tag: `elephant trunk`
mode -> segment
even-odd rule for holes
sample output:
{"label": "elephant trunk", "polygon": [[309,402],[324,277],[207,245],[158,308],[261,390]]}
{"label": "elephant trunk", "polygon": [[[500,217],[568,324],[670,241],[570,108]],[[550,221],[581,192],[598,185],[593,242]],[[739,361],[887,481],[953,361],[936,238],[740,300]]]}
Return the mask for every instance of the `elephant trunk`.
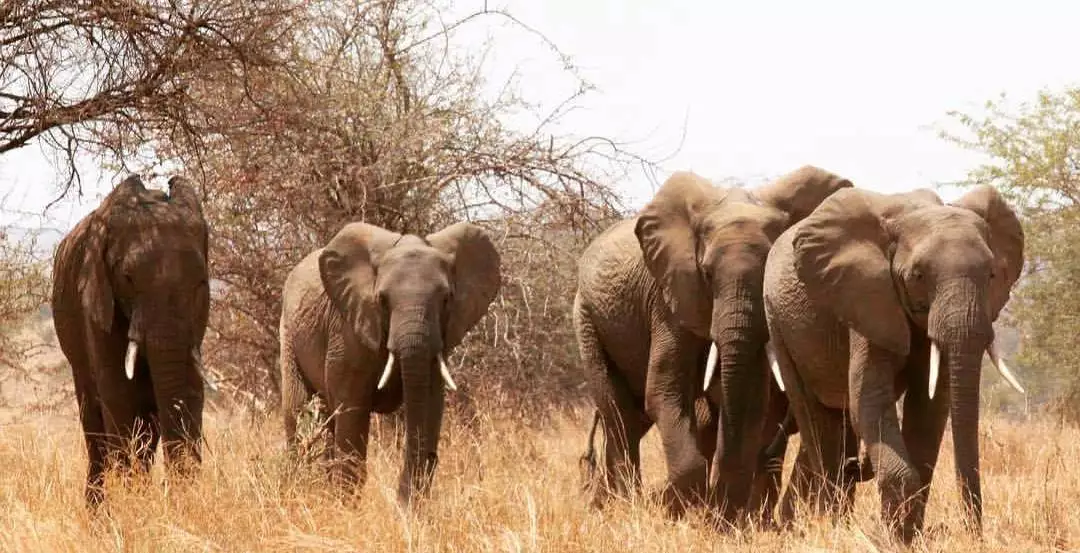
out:
{"label": "elephant trunk", "polygon": [[974,528],[981,528],[982,508],[981,483],[979,469],[979,389],[982,349],[974,351],[961,351],[951,350],[947,353],[951,394],[950,399],[950,413],[954,446],[955,465],[963,502]]}
{"label": "elephant trunk", "polygon": [[956,279],[940,286],[928,322],[929,338],[944,352],[950,391],[949,404],[957,476],[961,489],[961,495],[973,528],[981,530],[982,502],[979,466],[979,414],[981,366],[983,353],[993,339],[993,330],[988,308],[977,298],[985,298],[985,293],[970,279]]}
{"label": "elephant trunk", "polygon": [[398,501],[408,506],[415,496],[424,497],[428,492],[438,460],[437,453],[444,403],[443,380],[439,373],[438,350],[433,348],[427,334],[414,334],[396,341],[396,349],[402,372],[406,433],[404,464],[399,480]]}
{"label": "elephant trunk", "polygon": [[149,333],[145,341],[145,354],[150,370],[150,377],[158,413],[165,463],[181,473],[187,473],[201,462],[202,414],[204,403],[204,388],[195,346],[189,345],[190,340],[183,340],[162,338]]}
{"label": "elephant trunk", "polygon": [[766,336],[763,308],[760,299],[760,286],[748,285],[740,279],[722,289],[714,303],[713,326],[720,377],[719,385],[713,384],[710,398],[718,405],[721,416],[718,430],[717,443],[709,479],[710,488],[721,492],[719,498],[726,501],[729,510],[742,508],[749,498],[760,438],[760,427],[764,417],[763,400],[766,396],[768,372],[764,370],[764,347]]}

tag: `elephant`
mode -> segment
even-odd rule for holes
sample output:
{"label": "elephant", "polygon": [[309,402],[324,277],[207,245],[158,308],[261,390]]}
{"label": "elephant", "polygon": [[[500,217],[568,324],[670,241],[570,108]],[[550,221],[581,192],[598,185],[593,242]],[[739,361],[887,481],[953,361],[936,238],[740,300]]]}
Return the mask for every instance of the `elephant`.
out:
{"label": "elephant", "polygon": [[[131,175],[114,188],[95,210],[82,219],[59,243],[54,258],[51,303],[58,342],[72,369],[77,402],[89,460],[85,497],[88,505],[96,506],[104,500],[103,476],[108,467],[148,471],[160,440],[166,465],[176,475],[190,475],[201,462],[203,387],[201,348],[209,313],[208,228],[197,193],[183,176],[170,179],[168,192],[146,189],[138,175]],[[133,468],[127,453],[134,444],[137,458]]]}
{"label": "elephant", "polygon": [[[755,190],[717,187],[691,171],[674,172],[637,216],[616,223],[597,236],[582,253],[572,317],[583,370],[602,425],[605,444],[604,465],[593,504],[602,504],[605,494],[626,494],[640,486],[639,441],[655,422],[661,434],[668,475],[661,496],[671,515],[679,516],[689,505],[722,497],[725,520],[730,520],[747,503],[752,490],[759,449],[783,416],[783,408],[769,409],[770,396],[786,401],[769,381],[765,363],[768,338],[761,298],[764,262],[773,240],[787,227],[802,219],[835,191],[852,186],[850,181],[809,164]],[[767,414],[773,420],[765,431]]]}
{"label": "elephant", "polygon": [[[824,483],[836,480],[840,460],[850,457],[859,440],[863,441],[880,491],[882,519],[903,542],[910,542],[923,526],[925,507],[947,417],[951,417],[957,475],[971,527],[981,530],[982,500],[979,467],[979,383],[983,352],[1014,388],[1024,391],[997,353],[993,326],[1023,268],[1024,234],[1016,215],[994,188],[982,185],[946,205],[928,188],[897,194],[884,194],[858,189],[841,190],[824,201],[809,217],[785,231],[774,244],[765,265],[764,302],[769,331],[780,372],[803,442],[788,492],[819,494]],[[839,498],[850,502],[851,489],[840,489]],[[896,405],[903,394],[901,427]],[[835,509],[835,501],[818,505]]]}
{"label": "elephant", "polygon": [[438,459],[437,452],[444,406],[444,388],[457,389],[445,359],[486,312],[500,289],[500,256],[487,233],[473,223],[455,223],[425,237],[393,232],[372,224],[354,222],[346,224],[325,246],[310,253],[293,268],[284,283],[280,324],[280,369],[285,431],[290,450],[298,450],[297,418],[312,396],[324,401],[332,415],[324,424],[331,442],[332,474],[341,484],[362,487],[366,477],[366,461],[371,413],[391,413],[404,404],[406,434],[404,462],[397,491],[398,502],[407,505],[428,493]]}

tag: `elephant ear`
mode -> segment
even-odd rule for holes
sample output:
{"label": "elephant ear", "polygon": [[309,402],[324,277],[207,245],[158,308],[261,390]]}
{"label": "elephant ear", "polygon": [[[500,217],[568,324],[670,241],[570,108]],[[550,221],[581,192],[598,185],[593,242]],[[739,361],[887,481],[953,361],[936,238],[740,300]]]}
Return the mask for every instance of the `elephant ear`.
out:
{"label": "elephant ear", "polygon": [[989,245],[995,257],[995,284],[992,288],[991,301],[995,318],[1007,301],[1013,284],[1019,279],[1024,263],[1024,233],[1019,219],[995,188],[987,185],[979,185],[951,204],[974,212],[987,222],[989,229]]}
{"label": "elephant ear", "polygon": [[169,199],[170,203],[184,207],[202,219],[203,213],[201,201],[193,185],[187,178],[180,176],[174,176],[168,181],[169,191]]}
{"label": "elephant ear", "polygon": [[642,251],[645,265],[662,290],[663,298],[678,324],[703,337],[709,336],[711,317],[711,295],[700,270],[700,228],[705,217],[723,201],[726,192],[713,186],[705,179],[693,173],[680,171],[675,173],[661,186],[653,200],[642,209],[635,225],[635,233]]}
{"label": "elephant ear", "polygon": [[82,275],[79,280],[78,291],[83,310],[95,327],[104,332],[111,332],[114,318],[115,300],[107,268],[106,259],[110,222],[123,224],[127,218],[127,210],[135,206],[142,195],[146,194],[147,190],[137,174],[130,174],[114,188],[103,200],[100,206],[91,213],[84,221],[85,229],[82,241],[81,257],[78,265]]}
{"label": "elephant ear", "polygon": [[501,258],[490,237],[481,227],[461,221],[426,237],[427,242],[433,247],[449,255],[452,260],[453,274],[452,278],[453,292],[444,338],[444,352],[448,352],[462,341],[467,333],[483,316],[498,293],[501,282]]}
{"label": "elephant ear", "polygon": [[170,203],[177,205],[189,211],[198,221],[203,237],[203,252],[204,256],[208,256],[208,228],[205,222],[201,201],[193,185],[187,178],[180,176],[174,176],[168,181]]}
{"label": "elephant ear", "polygon": [[114,297],[105,262],[105,250],[108,238],[108,228],[101,216],[95,211],[89,215],[85,223],[85,233],[83,237],[81,256],[77,269],[82,275],[78,280],[78,293],[83,310],[94,325],[103,332],[111,332],[115,308]]}
{"label": "elephant ear", "polygon": [[349,223],[340,230],[323,249],[318,260],[320,275],[325,290],[331,302],[339,311],[358,339],[368,348],[376,351],[383,345],[385,328],[382,311],[375,293],[375,285],[378,261],[382,254],[394,246],[401,235],[367,223]]}
{"label": "elephant ear", "polygon": [[852,182],[818,167],[806,165],[774,181],[755,190],[755,196],[764,203],[788,213],[788,225],[793,225],[808,216],[827,198],[839,190],[853,187]]}
{"label": "elephant ear", "polygon": [[840,320],[872,342],[896,354],[905,355],[909,352],[910,332],[905,313],[894,288],[889,251],[892,240],[881,214],[896,205],[895,199],[869,191],[851,188],[838,191],[827,199],[797,227],[793,240],[796,274],[804,282],[808,295],[815,304],[831,312]]}

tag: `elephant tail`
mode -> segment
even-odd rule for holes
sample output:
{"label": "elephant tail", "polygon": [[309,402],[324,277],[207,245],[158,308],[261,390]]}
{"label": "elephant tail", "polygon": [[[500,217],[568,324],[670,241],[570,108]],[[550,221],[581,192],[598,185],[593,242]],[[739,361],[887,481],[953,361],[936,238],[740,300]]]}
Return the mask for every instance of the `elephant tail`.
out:
{"label": "elephant tail", "polygon": [[583,475],[583,489],[589,489],[594,481],[596,471],[596,457],[595,438],[600,422],[600,414],[599,409],[595,410],[592,425],[588,437],[586,450],[579,460],[579,464]]}

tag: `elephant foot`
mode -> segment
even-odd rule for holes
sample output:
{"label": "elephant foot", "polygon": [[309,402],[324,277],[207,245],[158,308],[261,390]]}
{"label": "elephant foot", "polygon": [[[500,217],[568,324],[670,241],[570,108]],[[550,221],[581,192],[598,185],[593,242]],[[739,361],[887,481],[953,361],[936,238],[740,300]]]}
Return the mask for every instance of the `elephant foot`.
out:
{"label": "elephant foot", "polygon": [[706,487],[703,480],[701,483],[688,484],[669,483],[660,490],[656,498],[664,508],[669,517],[677,520],[681,518],[688,509],[709,504]]}
{"label": "elephant foot", "polygon": [[589,492],[595,489],[598,485],[597,464],[595,455],[591,450],[579,458],[579,465],[580,487],[583,492]]}
{"label": "elephant foot", "polygon": [[612,494],[602,485],[597,484],[588,495],[587,505],[592,509],[598,510],[602,510],[605,506],[609,498]]}
{"label": "elephant foot", "polygon": [[857,483],[865,482],[873,479],[875,475],[873,467],[868,457],[858,458],[860,457],[849,457],[844,462],[842,471],[845,481]]}
{"label": "elephant foot", "polygon": [[85,501],[87,507],[91,512],[92,514],[96,514],[100,511],[104,501],[104,490],[102,486],[98,485],[87,485],[84,491]]}
{"label": "elephant foot", "polygon": [[919,493],[912,493],[900,495],[893,493],[883,493],[881,518],[887,523],[894,537],[905,545],[909,545],[922,532],[923,518],[925,511],[925,500]]}

